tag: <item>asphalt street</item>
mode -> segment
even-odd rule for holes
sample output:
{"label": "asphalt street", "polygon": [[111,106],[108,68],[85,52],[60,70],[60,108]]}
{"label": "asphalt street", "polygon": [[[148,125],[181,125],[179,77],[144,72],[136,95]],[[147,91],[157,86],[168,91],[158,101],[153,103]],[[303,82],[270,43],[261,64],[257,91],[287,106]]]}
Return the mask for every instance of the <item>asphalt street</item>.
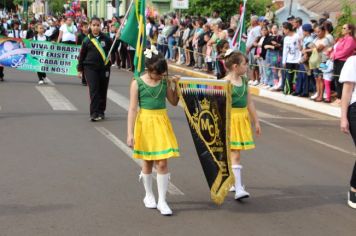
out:
{"label": "asphalt street", "polygon": [[53,83],[38,87],[36,73],[18,71],[5,68],[5,81],[0,86],[0,236],[25,235],[37,236],[48,235],[122,236],[211,235],[356,235],[356,211],[345,205],[351,171],[356,158],[355,148],[350,137],[339,132],[339,121],[335,118],[257,97],[253,97],[262,123],[262,136],[256,140],[257,149],[242,153],[243,181],[252,197],[241,203],[234,200],[231,192],[222,206],[215,206],[209,198],[209,190],[197,157],[185,116],[181,107],[169,107],[169,113],[180,147],[182,157],[168,162],[172,177],[168,200],[174,212],[173,217],[162,217],[157,210],[146,210],[143,204],[144,188],[139,181],[140,163],[133,160],[126,145],[127,110],[131,73],[113,68],[111,77],[106,121],[93,123],[89,121],[89,100],[87,87],[81,86],[79,79],[60,75],[47,75]]}

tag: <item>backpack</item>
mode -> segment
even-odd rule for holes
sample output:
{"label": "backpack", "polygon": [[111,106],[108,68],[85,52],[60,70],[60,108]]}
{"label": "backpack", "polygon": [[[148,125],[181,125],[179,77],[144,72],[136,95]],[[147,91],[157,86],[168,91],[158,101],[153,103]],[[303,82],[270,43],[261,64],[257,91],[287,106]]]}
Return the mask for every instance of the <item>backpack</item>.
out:
{"label": "backpack", "polygon": [[309,59],[309,68],[311,69],[315,69],[319,68],[320,62],[321,64],[321,59],[320,55],[317,50],[318,49],[314,48],[311,55]]}

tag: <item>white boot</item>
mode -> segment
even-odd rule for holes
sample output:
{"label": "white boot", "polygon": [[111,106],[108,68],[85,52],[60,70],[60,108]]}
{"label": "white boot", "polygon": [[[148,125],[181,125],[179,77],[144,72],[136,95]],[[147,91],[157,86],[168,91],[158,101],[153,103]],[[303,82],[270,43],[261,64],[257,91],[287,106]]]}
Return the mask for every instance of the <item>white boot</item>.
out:
{"label": "white boot", "polygon": [[144,204],[146,208],[155,209],[157,206],[156,202],[155,197],[152,190],[152,174],[145,174],[141,172],[140,175],[140,180],[143,179],[143,184],[146,192],[145,197],[143,200]]}
{"label": "white boot", "polygon": [[243,167],[240,165],[233,165],[232,168],[235,178],[235,198],[236,200],[240,200],[246,198],[247,198],[251,195],[246,191],[245,191],[244,187],[242,184],[242,176],[241,171]]}
{"label": "white boot", "polygon": [[157,184],[159,197],[158,201],[157,208],[160,212],[162,215],[166,215],[167,216],[172,215],[172,211],[168,205],[166,201],[166,193],[167,193],[170,176],[170,174],[168,173],[166,174],[157,174]]}

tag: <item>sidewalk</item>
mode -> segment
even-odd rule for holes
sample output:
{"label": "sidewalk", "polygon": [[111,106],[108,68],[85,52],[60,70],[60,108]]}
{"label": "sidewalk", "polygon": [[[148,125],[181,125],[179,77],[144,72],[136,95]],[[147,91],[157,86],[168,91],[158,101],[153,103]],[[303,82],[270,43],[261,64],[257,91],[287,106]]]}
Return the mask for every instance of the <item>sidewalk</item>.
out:
{"label": "sidewalk", "polygon": [[[308,98],[297,97],[289,95],[285,95],[280,92],[273,92],[266,89],[261,88],[253,86],[250,86],[250,92],[257,96],[263,97],[277,101],[282,103],[289,104],[306,109],[318,112],[329,115],[335,117],[340,118],[341,114],[341,107],[335,107],[329,104],[317,102],[312,101]],[[216,77],[203,72],[196,71],[191,68],[181,65],[176,65],[169,62],[169,70],[172,71],[183,74],[190,77],[203,78],[215,79]]]}

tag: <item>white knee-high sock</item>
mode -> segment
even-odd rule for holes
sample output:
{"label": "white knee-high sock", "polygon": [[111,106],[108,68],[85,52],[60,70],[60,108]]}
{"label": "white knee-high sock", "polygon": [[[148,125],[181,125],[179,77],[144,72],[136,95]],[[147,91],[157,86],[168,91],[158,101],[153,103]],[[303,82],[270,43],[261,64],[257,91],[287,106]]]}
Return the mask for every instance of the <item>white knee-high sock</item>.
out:
{"label": "white knee-high sock", "polygon": [[150,174],[145,174],[141,172],[140,175],[140,181],[141,179],[143,180],[143,184],[145,189],[146,196],[154,196],[152,189],[152,173]]}
{"label": "white knee-high sock", "polygon": [[243,184],[242,186],[242,175],[241,171],[243,167],[240,165],[232,165],[232,169],[235,177],[235,188],[236,190],[242,188]]}

